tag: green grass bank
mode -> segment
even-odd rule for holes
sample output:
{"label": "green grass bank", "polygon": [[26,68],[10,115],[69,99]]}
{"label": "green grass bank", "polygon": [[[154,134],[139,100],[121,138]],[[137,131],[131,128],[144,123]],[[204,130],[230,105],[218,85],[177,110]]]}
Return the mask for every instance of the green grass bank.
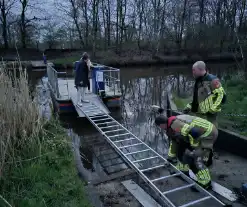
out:
{"label": "green grass bank", "polygon": [[0,150],[0,206],[15,207],[46,207],[50,206],[55,207],[59,206],[68,207],[87,207],[91,206],[87,199],[83,183],[78,176],[76,170],[72,151],[71,150],[71,140],[57,119],[44,120],[39,113],[38,106],[31,98],[26,77],[25,72],[21,72],[16,79],[12,73],[11,76],[2,69],[0,71],[0,94],[2,98],[0,100],[0,131],[1,135]]}

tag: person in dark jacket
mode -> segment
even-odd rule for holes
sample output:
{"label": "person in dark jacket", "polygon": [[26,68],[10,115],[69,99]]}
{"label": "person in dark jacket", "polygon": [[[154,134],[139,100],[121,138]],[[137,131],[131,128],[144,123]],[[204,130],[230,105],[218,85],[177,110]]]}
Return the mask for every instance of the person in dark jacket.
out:
{"label": "person in dark jacket", "polygon": [[215,76],[211,74],[208,73],[206,69],[206,64],[202,61],[198,61],[192,66],[193,75],[196,79],[194,87],[194,91],[193,100],[191,103],[188,103],[183,112],[186,114],[190,112],[195,113],[196,113],[196,115],[206,119],[211,122],[217,127],[218,126],[217,119],[217,115],[220,111],[221,113],[222,104],[224,104],[226,100],[226,94],[219,79]]}
{"label": "person in dark jacket", "polygon": [[89,80],[88,79],[89,74],[88,63],[89,57],[87,53],[84,53],[81,59],[77,65],[76,64],[75,79],[75,85],[77,89],[77,105],[81,107],[82,106],[82,102],[88,103],[90,101],[86,100],[85,99],[85,93],[87,89]]}

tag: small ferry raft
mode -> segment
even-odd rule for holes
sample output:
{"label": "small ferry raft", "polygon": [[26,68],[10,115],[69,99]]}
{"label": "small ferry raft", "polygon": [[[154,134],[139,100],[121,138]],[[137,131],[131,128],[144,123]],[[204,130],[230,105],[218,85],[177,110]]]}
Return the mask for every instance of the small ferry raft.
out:
{"label": "small ferry raft", "polygon": [[[121,95],[122,97],[120,82],[120,69],[110,67],[94,63],[93,63],[91,68],[90,87],[90,91],[87,92],[85,98],[94,104],[98,106],[107,113],[109,113],[108,108],[119,108],[121,104]],[[68,78],[67,72],[58,72],[52,65],[48,63],[47,68],[48,86],[49,86],[54,107],[56,108],[59,114],[78,112],[75,106],[77,90],[74,84],[74,77]],[[74,64],[76,68],[78,61]],[[83,117],[83,113],[82,115],[78,114]]]}

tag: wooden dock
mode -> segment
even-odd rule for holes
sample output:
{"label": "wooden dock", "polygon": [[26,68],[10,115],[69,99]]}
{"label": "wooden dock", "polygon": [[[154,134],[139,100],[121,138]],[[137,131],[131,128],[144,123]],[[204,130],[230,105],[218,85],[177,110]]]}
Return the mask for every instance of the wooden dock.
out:
{"label": "wooden dock", "polygon": [[[41,61],[30,61],[32,66],[32,68],[39,68],[46,69],[47,65],[45,64],[43,60],[39,60]],[[52,63],[48,61],[48,63],[52,65],[53,67],[53,63]]]}
{"label": "wooden dock", "polygon": [[[84,114],[82,109],[86,107],[95,106],[96,106],[101,110],[101,114],[102,113],[109,114],[111,112],[108,109],[99,97],[95,94],[87,94],[85,97],[85,99],[89,101],[89,103],[83,103],[82,107],[79,107],[77,104],[77,98],[76,96],[72,96],[71,98],[77,112],[80,118],[81,117],[85,117],[85,114]],[[95,113],[100,114],[100,113],[97,109],[97,111],[91,113]]]}
{"label": "wooden dock", "polygon": [[[85,95],[85,99],[89,101],[89,103],[83,103],[83,106],[81,107],[77,106],[77,89],[75,88],[74,81],[73,79],[63,79],[59,78],[58,81],[59,92],[60,96],[59,99],[62,100],[66,100],[71,99],[72,102],[80,118],[81,117],[85,117],[85,116],[82,110],[82,107],[93,105],[97,106],[101,110],[106,114],[109,114],[110,112],[103,102],[99,96],[93,93],[92,94],[92,89],[87,93]],[[92,86],[92,81],[91,84]]]}

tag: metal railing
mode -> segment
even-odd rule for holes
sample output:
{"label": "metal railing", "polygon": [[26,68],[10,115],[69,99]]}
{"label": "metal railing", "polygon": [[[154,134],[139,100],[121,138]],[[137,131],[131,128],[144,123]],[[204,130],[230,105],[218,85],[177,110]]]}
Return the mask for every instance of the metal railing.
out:
{"label": "metal railing", "polygon": [[111,96],[112,95],[116,95],[120,93],[121,92],[120,79],[120,70],[118,69],[113,68],[109,68],[107,67],[106,69],[102,70],[103,74],[103,78],[105,87],[105,92],[107,96],[107,93],[112,92]]}
{"label": "metal railing", "polygon": [[[57,98],[61,98],[61,95],[59,89],[59,83],[58,79],[60,74],[68,74],[65,72],[59,72],[55,70],[52,66],[53,65],[47,64],[47,71],[48,81],[54,94],[56,97]],[[66,80],[67,88],[67,92],[68,90],[68,83]]]}

